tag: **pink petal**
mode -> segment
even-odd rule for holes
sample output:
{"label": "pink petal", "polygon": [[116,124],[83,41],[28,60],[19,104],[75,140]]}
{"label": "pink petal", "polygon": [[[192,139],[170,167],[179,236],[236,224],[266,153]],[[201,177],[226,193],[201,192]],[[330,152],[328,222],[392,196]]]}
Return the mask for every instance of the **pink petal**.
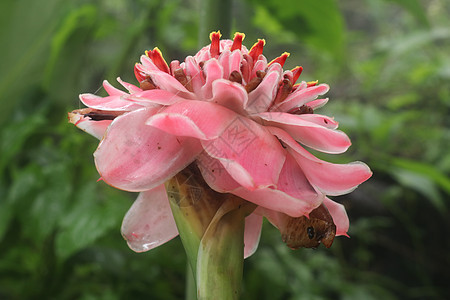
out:
{"label": "pink petal", "polygon": [[347,164],[335,164],[320,160],[311,154],[302,147],[283,130],[275,127],[267,127],[270,131],[280,139],[284,143],[288,146],[288,150],[303,170],[306,176],[311,183],[326,195],[340,195],[348,193],[355,189],[357,186],[371,177],[372,173],[367,165],[362,162],[354,162]]}
{"label": "pink petal", "polygon": [[155,104],[167,106],[182,101],[186,100],[186,99],[170,92],[165,90],[157,89],[153,89],[151,90],[147,90],[135,93],[124,97],[126,99],[131,101],[135,101],[139,104],[144,106],[155,105]]}
{"label": "pink petal", "polygon": [[282,102],[279,104],[271,108],[271,111],[277,111],[286,112],[295,107],[299,107],[311,101],[316,99],[320,95],[324,94],[329,91],[329,86],[326,84],[322,84],[304,89],[297,89]]}
{"label": "pink petal", "polygon": [[228,173],[223,166],[220,161],[210,156],[204,151],[197,156],[197,164],[201,172],[203,177],[208,185],[214,190],[220,193],[227,193],[232,190],[236,189],[240,186]]}
{"label": "pink petal", "polygon": [[[230,63],[229,70],[230,74],[232,73],[230,72],[236,71],[240,72],[240,68],[242,60],[243,60],[243,56],[241,51],[233,51],[230,56],[230,58],[229,65]],[[225,77],[226,80],[229,77]]]}
{"label": "pink petal", "polygon": [[[334,119],[324,115],[318,114],[300,114],[302,115],[297,115],[299,119],[310,122],[314,123],[320,126],[325,127],[329,129],[334,129],[338,128],[338,122],[334,120]],[[282,113],[280,114],[284,114],[286,113]]]}
{"label": "pink petal", "polygon": [[91,108],[100,110],[117,111],[128,111],[140,108],[143,106],[131,101],[125,100],[123,96],[112,96],[102,97],[91,94],[80,94],[79,97],[82,103],[87,106]]}
{"label": "pink petal", "polygon": [[122,78],[118,77],[117,80],[121,85],[127,89],[129,93],[137,93],[142,91],[142,89],[132,84],[126,82],[120,79]]}
{"label": "pink petal", "polygon": [[162,184],[151,190],[141,192],[125,216],[123,221],[121,230],[123,236],[127,241],[129,247],[136,252],[145,252],[165,243],[178,235],[178,231],[173,217],[164,185]]}
{"label": "pink petal", "polygon": [[275,227],[279,229],[282,226],[287,222],[285,221],[288,216],[286,214],[276,211],[272,210],[259,206],[258,206],[253,213],[259,215],[266,217],[269,222]]}
{"label": "pink petal", "polygon": [[154,84],[159,88],[170,92],[186,99],[196,99],[196,96],[185,88],[178,80],[169,74],[165,72],[161,71],[153,71],[147,74],[151,75],[150,76]]}
{"label": "pink petal", "polygon": [[267,61],[264,56],[264,59],[257,60],[254,66],[251,74],[251,78],[253,78],[257,76],[256,73],[258,71],[265,71],[267,67]]}
{"label": "pink petal", "polygon": [[321,193],[317,193],[308,181],[303,172],[291,155],[286,156],[286,161],[280,173],[277,189],[271,188],[262,188],[250,191],[235,181],[227,171],[227,170],[213,159],[208,157],[205,153],[198,157],[198,164],[204,179],[211,188],[222,193],[232,193],[246,200],[271,210],[283,212],[294,217],[298,217],[307,214],[312,210],[321,204],[324,197]]}
{"label": "pink petal", "polygon": [[290,216],[295,217],[306,215],[322,203],[324,197],[321,193],[317,193],[315,189],[311,185],[303,172],[291,155],[286,155],[286,161],[280,174],[277,189],[271,188],[264,188],[250,191],[241,187],[230,192],[265,208],[276,211],[282,212]]}
{"label": "pink petal", "polygon": [[203,101],[192,100],[179,102],[168,107],[159,113],[154,115],[147,120],[146,124],[159,129],[176,136],[188,136],[206,140],[215,139],[219,137],[227,127],[239,117],[236,113],[222,106],[212,103]]}
{"label": "pink petal", "polygon": [[247,102],[248,98],[246,90],[244,89],[242,85],[228,80],[220,79],[213,82],[212,89],[213,97],[207,101],[209,101],[218,104],[229,109],[241,114],[244,114],[244,110],[243,105]]}
{"label": "pink petal", "polygon": [[191,84],[193,89],[195,93],[200,93],[201,87],[204,85],[205,81],[201,70],[196,61],[194,57],[190,56],[188,56],[185,61],[185,68],[186,74],[191,80]]}
{"label": "pink petal", "polygon": [[324,106],[329,100],[328,98],[323,98],[325,99],[319,99],[308,102],[307,105],[313,109],[314,110],[315,110]]}
{"label": "pink petal", "polygon": [[141,55],[141,63],[143,67],[142,71],[143,71],[148,74],[151,72],[156,71],[161,71],[147,55]]}
{"label": "pink petal", "polygon": [[126,95],[127,93],[118,89],[113,86],[106,80],[103,81],[103,86],[107,92],[110,96],[119,96]]}
{"label": "pink petal", "polygon": [[236,118],[232,120],[217,139],[208,141],[202,140],[202,145],[206,152],[210,156],[219,160],[229,174],[238,182],[248,190],[252,190],[264,187],[276,186],[281,169],[285,160],[285,152],[277,139],[263,127],[251,120],[236,114]]}
{"label": "pink petal", "polygon": [[206,79],[206,81],[204,85],[201,89],[201,97],[205,99],[208,99],[212,97],[212,85],[215,80],[223,78],[223,69],[218,60],[216,59],[211,59],[205,63],[203,67],[203,71],[205,75]]}
{"label": "pink petal", "polygon": [[224,50],[220,55],[218,59],[221,66],[222,66],[223,74],[222,78],[228,79],[231,72],[230,69],[230,59],[231,51],[229,50]]}
{"label": "pink petal", "polygon": [[264,78],[257,88],[249,93],[248,97],[248,101],[245,105],[245,108],[249,114],[256,113],[266,111],[271,104],[276,94],[280,77],[280,72],[269,72]]}
{"label": "pink petal", "polygon": [[336,236],[337,236],[343,235],[348,237],[347,232],[349,228],[349,221],[345,208],[342,204],[336,202],[326,197],[325,198],[323,202],[323,203],[327,208],[329,212],[333,219],[333,221],[336,226]]}
{"label": "pink petal", "polygon": [[262,225],[263,221],[263,217],[259,215],[253,213],[248,216],[245,219],[244,243],[244,259],[250,256],[257,250],[261,234]]}
{"label": "pink petal", "polygon": [[80,109],[82,110],[77,110],[68,113],[69,122],[72,123],[82,130],[86,132],[100,140],[102,138],[108,127],[111,124],[112,120],[93,121],[88,117],[86,117],[82,114],[90,112],[87,109]]}
{"label": "pink petal", "polygon": [[94,155],[96,165],[98,171],[105,182],[120,189],[131,191],[143,191],[151,189],[161,184],[173,176],[192,162],[201,150],[198,141],[190,138],[177,137],[144,124],[147,119],[158,111],[154,108],[144,108],[119,116],[112,122]]}
{"label": "pink petal", "polygon": [[316,150],[328,153],[342,153],[346,151],[351,144],[350,140],[344,132],[338,130],[327,128],[328,127],[334,128],[337,127],[337,123],[333,120],[325,116],[315,115],[295,115],[287,113],[269,112],[256,114],[257,116],[267,121],[269,126],[275,126],[284,130],[293,138],[303,144]]}

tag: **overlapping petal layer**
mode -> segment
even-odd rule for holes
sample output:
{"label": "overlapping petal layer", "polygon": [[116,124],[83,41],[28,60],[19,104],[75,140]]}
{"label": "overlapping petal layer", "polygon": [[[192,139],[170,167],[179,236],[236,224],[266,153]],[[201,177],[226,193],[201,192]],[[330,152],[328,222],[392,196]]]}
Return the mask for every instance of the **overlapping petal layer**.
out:
{"label": "overlapping petal layer", "polygon": [[120,189],[131,191],[143,191],[151,189],[163,183],[191,163],[201,150],[199,142],[195,139],[175,136],[145,124],[146,120],[159,110],[154,108],[143,108],[117,117],[111,124],[94,155],[96,166],[98,171],[105,182]]}

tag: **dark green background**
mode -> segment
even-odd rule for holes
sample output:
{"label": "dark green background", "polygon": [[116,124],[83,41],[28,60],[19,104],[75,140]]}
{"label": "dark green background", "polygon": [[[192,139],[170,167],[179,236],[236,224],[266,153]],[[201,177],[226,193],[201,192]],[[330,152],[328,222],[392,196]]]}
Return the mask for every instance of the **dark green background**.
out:
{"label": "dark green background", "polygon": [[[450,2],[445,0],[348,0],[344,1],[324,0],[249,0],[232,2],[232,31],[246,32],[245,46],[249,47],[259,38],[266,38],[265,56],[270,60],[286,51],[291,53],[285,68],[303,65],[302,81],[317,80],[330,84],[330,102],[320,112],[336,117],[342,129],[351,137],[353,145],[345,155],[320,157],[335,162],[365,161],[373,170],[374,176],[351,194],[333,198],[346,205],[351,221],[350,238],[337,238],[332,248],[290,250],[282,242],[278,231],[265,222],[260,246],[255,255],[245,261],[243,299],[449,299],[450,241],[449,235],[450,159]],[[0,6],[0,299],[182,299],[184,294],[186,258],[178,238],[148,253],[138,254],[131,252],[120,235],[120,222],[136,195],[118,191],[98,181],[92,155],[98,142],[67,122],[66,112],[81,107],[77,94],[88,92],[106,95],[101,85],[104,77],[114,84],[117,76],[134,83],[133,66],[143,52],[156,46],[162,50],[166,60],[179,59],[198,51],[199,13],[202,1],[50,0],[43,1],[5,0]]]}

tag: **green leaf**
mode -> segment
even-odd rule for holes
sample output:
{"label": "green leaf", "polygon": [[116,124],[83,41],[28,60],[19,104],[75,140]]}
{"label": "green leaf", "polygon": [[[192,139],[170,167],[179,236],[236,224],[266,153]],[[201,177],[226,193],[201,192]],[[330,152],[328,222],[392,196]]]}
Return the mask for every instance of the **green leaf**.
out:
{"label": "green leaf", "polygon": [[91,244],[104,235],[109,230],[113,228],[117,228],[117,236],[119,236],[119,224],[126,211],[128,203],[116,193],[109,193],[107,201],[99,201],[98,184],[92,182],[78,188],[76,197],[73,201],[73,206],[68,208],[65,214],[60,215],[59,222],[61,230],[56,239],[56,252],[58,257],[63,260],[67,258],[77,251]]}
{"label": "green leaf", "polygon": [[450,178],[445,174],[440,171],[435,166],[425,163],[405,159],[397,158],[393,158],[392,163],[396,166],[404,169],[427,177],[434,182],[440,187],[450,196]]}
{"label": "green leaf", "polygon": [[425,10],[421,3],[417,0],[385,0],[389,2],[394,2],[401,6],[412,14],[422,25],[429,26],[429,21],[426,14],[425,15]]}
{"label": "green leaf", "polygon": [[28,115],[18,120],[13,121],[5,127],[3,129],[0,136],[0,174],[2,173],[4,168],[9,164],[20,151],[27,140],[32,134],[39,130],[41,126],[45,123],[44,114],[43,116],[44,110],[40,109],[33,114]]}
{"label": "green leaf", "polygon": [[[97,9],[94,5],[86,4],[70,12],[65,18],[62,25],[58,29],[58,30],[54,35],[52,39],[50,56],[44,72],[44,78],[43,83],[46,88],[50,88],[51,81],[53,72],[57,62],[61,55],[61,53],[67,45],[70,37],[73,34],[82,27],[86,27],[90,28],[94,23],[97,15]],[[68,59],[64,65],[64,69],[67,68]]]}
{"label": "green leaf", "polygon": [[266,33],[271,34],[275,37],[282,37],[285,41],[290,40],[294,36],[304,41],[309,45],[331,55],[337,60],[342,58],[345,45],[344,34],[344,22],[341,14],[334,0],[324,0],[320,1],[308,0],[285,0],[282,3],[276,0],[265,0],[263,1],[254,1],[256,13],[253,22],[259,28],[263,29]]}

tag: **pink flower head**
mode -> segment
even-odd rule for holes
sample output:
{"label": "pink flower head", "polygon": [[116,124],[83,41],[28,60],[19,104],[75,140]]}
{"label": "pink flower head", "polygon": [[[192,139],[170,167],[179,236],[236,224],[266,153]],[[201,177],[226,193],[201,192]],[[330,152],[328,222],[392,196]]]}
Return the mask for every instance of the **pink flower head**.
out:
{"label": "pink flower head", "polygon": [[306,216],[319,207],[328,211],[335,226],[335,235],[346,235],[350,223],[343,206],[329,199],[326,195],[341,195],[350,192],[371,176],[371,171],[365,163],[334,164],[318,159],[306,150],[304,146],[326,153],[344,153],[351,144],[346,134],[338,130],[338,123],[332,118],[314,112],[329,100],[319,97],[329,90],[328,84],[297,82],[302,70],[301,66],[283,72],[283,66],[289,54],[285,53],[269,63],[263,54],[264,40],[258,40],[249,51],[243,44],[244,34],[236,33],[233,40],[220,40],[220,32],[212,32],[211,44],[203,48],[194,56],[189,56],[181,63],[175,60],[167,64],[158,48],[148,51],[135,66],[134,71],[140,87],[118,80],[127,91],[116,89],[106,81],[102,84],[110,96],[102,97],[91,94],[80,94],[80,100],[89,107],[69,113],[70,122],[101,140],[94,156],[96,166],[103,181],[119,189],[141,193],[123,220],[122,232],[132,249],[139,252],[151,249],[175,237],[178,233],[169,205],[164,183],[193,162],[197,165],[206,183],[214,190],[221,193],[231,193],[259,206],[246,220],[245,239],[245,256],[251,255],[258,245],[263,215],[283,232],[283,239],[288,240],[292,232],[291,219]]}

